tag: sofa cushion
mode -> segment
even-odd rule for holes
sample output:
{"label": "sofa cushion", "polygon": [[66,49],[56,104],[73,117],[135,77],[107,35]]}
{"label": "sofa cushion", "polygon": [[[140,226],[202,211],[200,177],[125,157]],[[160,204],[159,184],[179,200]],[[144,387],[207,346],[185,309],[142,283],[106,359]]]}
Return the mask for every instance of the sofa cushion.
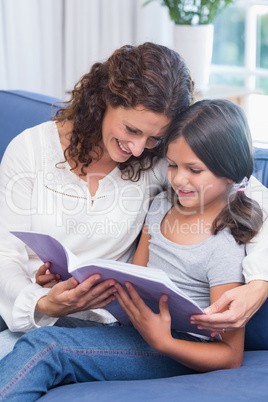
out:
{"label": "sofa cushion", "polygon": [[63,400],[65,402],[86,402],[90,401],[107,402],[107,401],[128,402],[144,401],[149,402],[177,401],[190,402],[196,401],[201,402],[252,401],[267,402],[268,394],[268,351],[245,352],[244,360],[242,367],[229,370],[220,370],[208,373],[186,375],[162,379],[131,381],[107,381],[72,384],[52,389],[45,395],[37,400],[41,402],[54,402]]}
{"label": "sofa cushion", "polygon": [[[263,305],[252,318],[251,318],[246,327],[245,344],[245,350],[268,350],[268,299]],[[268,393],[267,398],[268,400]]]}

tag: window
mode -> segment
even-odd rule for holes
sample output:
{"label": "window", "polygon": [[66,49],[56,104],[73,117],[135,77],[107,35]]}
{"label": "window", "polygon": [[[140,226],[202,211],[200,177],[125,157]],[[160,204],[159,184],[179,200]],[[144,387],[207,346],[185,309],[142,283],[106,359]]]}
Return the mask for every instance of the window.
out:
{"label": "window", "polygon": [[243,87],[247,89],[250,94],[246,97],[245,108],[255,145],[268,144],[268,31],[268,1],[246,0],[241,1],[237,1],[216,18],[214,25],[214,43],[210,82],[211,85],[223,85],[235,87]]}

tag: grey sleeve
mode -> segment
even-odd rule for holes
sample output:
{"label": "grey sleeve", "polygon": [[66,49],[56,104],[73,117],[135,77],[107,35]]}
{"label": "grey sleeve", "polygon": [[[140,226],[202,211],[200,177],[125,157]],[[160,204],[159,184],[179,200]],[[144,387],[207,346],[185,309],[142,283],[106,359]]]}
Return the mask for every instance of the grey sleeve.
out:
{"label": "grey sleeve", "polygon": [[215,237],[217,238],[215,242],[215,246],[212,252],[208,262],[206,274],[207,274],[207,279],[210,287],[234,282],[239,282],[244,283],[245,281],[244,277],[242,273],[242,262],[245,256],[245,246],[237,243],[231,234],[230,235],[227,231],[223,231],[218,233]]}

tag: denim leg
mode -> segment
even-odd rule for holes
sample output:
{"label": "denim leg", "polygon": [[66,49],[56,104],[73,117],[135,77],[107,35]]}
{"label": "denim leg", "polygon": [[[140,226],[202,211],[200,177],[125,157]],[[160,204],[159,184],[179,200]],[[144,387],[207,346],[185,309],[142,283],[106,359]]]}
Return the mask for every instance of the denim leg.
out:
{"label": "denim leg", "polygon": [[[195,371],[187,368],[171,359],[157,353],[148,345],[133,327],[111,326],[104,327],[76,328],[46,327],[31,331],[20,338],[13,351],[0,362],[0,400],[11,402],[28,402],[35,401],[51,388],[59,385],[79,382],[148,379],[166,377],[194,373]],[[175,337],[185,339],[183,335],[175,333]]]}
{"label": "denim leg", "polygon": [[[13,350],[14,345],[18,340],[24,333],[22,332],[12,332],[8,329],[1,329],[0,334],[0,360]],[[83,320],[71,317],[66,316],[59,319],[55,324],[55,326],[66,327],[66,328],[85,327],[99,326],[103,326],[105,324],[98,323],[93,321]],[[2,324],[1,321],[1,316],[0,319],[0,324]]]}

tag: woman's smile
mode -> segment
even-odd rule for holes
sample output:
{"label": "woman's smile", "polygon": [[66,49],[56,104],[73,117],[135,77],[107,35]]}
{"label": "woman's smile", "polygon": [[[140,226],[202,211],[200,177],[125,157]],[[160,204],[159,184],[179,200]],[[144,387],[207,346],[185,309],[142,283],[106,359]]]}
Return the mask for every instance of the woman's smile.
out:
{"label": "woman's smile", "polygon": [[132,154],[132,152],[127,150],[122,144],[119,139],[116,139],[117,143],[119,147],[123,152],[125,154]]}

